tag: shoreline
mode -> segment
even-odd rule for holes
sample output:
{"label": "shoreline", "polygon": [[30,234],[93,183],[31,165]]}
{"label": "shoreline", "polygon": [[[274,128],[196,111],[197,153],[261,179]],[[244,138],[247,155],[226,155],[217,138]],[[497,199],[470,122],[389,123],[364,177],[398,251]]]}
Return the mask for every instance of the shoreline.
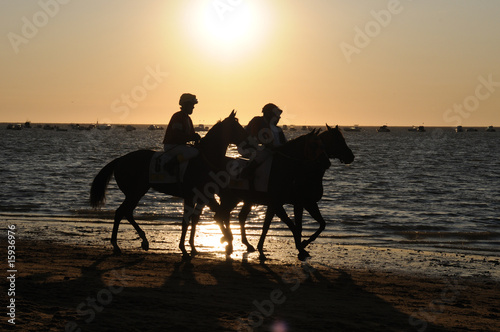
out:
{"label": "shoreline", "polygon": [[[236,258],[228,260],[215,254],[203,252],[188,262],[183,262],[178,252],[141,251],[126,248],[121,256],[113,256],[108,246],[101,248],[88,244],[71,245],[53,242],[18,239],[16,245],[16,327],[25,330],[62,331],[107,331],[111,330],[132,331],[267,331],[273,328],[277,331],[463,331],[500,330],[500,311],[497,306],[500,295],[500,283],[488,276],[445,276],[437,277],[372,268],[361,265],[346,266],[342,264],[332,267],[314,260],[304,263],[298,261],[286,262],[273,259],[261,264],[252,259]],[[377,258],[375,253],[365,250],[365,257]],[[2,322],[2,327],[8,327],[7,316]],[[6,299],[7,295],[4,291],[1,299]],[[289,330],[278,329],[285,325]]]}
{"label": "shoreline", "polygon": [[[320,236],[316,241],[310,244],[307,249],[311,255],[310,262],[334,268],[362,269],[401,273],[419,274],[425,277],[443,278],[448,277],[485,277],[500,282],[500,258],[489,252],[465,252],[433,248],[413,248],[406,246],[399,247],[381,244],[346,243],[337,238],[324,238]],[[17,218],[7,222],[17,225],[19,240],[46,240],[73,246],[92,246],[99,250],[103,249],[106,253],[112,253],[110,239],[113,223],[106,222],[89,224],[84,221],[70,220],[64,223],[60,220],[48,221],[39,224]],[[182,256],[179,247],[180,225],[176,223],[161,225],[141,224],[150,243],[150,252]],[[296,264],[298,260],[292,236],[282,236],[271,228],[264,246],[268,262],[272,264]],[[213,255],[219,259],[225,259],[224,244],[220,244],[221,232],[215,223],[198,224],[195,241],[196,247],[200,253]],[[133,227],[126,221],[121,223],[118,235],[118,244],[124,252],[141,253],[141,243]],[[259,263],[258,252],[248,254],[242,242],[237,223],[232,223],[234,253],[230,257],[236,260],[245,259],[252,263]],[[249,242],[256,247],[259,239],[259,234],[249,231],[247,235]],[[191,251],[186,240],[186,250]]]}

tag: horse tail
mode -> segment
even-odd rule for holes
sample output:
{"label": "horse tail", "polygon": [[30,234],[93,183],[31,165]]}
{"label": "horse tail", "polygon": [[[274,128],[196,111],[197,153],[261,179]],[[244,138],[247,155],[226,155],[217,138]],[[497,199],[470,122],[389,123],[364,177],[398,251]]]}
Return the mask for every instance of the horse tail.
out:
{"label": "horse tail", "polygon": [[114,172],[117,161],[121,158],[117,158],[109,163],[103,168],[99,172],[94,179],[91,186],[90,195],[90,205],[94,208],[98,208],[104,205],[105,201],[106,191],[107,186]]}

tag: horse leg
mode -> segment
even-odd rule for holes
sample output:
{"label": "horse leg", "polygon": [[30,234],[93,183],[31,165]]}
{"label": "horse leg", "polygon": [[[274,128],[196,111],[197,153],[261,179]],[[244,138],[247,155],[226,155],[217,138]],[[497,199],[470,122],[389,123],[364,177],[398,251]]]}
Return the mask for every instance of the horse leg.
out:
{"label": "horse leg", "polygon": [[198,253],[195,247],[194,242],[196,227],[199,221],[202,212],[205,205],[203,204],[196,204],[195,209],[192,215],[191,220],[191,229],[190,238],[189,242],[191,247],[191,255],[193,256],[197,254]]}
{"label": "horse leg", "polygon": [[180,250],[181,249],[183,256],[183,258],[189,258],[189,255],[185,248],[185,240],[189,223],[190,218],[191,216],[194,212],[194,204],[192,199],[185,199],[184,204],[184,209],[182,221],[182,230],[181,237],[179,245]]}
{"label": "horse leg", "polygon": [[229,256],[233,253],[233,246],[232,242],[233,240],[233,236],[230,227],[230,212],[232,209],[227,213],[227,218],[220,223],[219,224],[221,230],[223,234],[223,236],[221,239],[221,243],[225,241],[225,242],[229,243],[226,245],[225,252],[226,250],[226,255]]}
{"label": "horse leg", "polygon": [[259,258],[261,261],[266,260],[265,253],[264,255],[263,247],[267,233],[270,227],[270,225],[275,214],[272,208],[268,207],[266,211],[266,213],[263,227],[260,239],[257,247],[260,254],[259,253]]}
{"label": "horse leg", "polygon": [[117,243],[117,236],[119,225],[124,215],[130,223],[135,229],[142,240],[142,248],[147,251],[149,248],[149,243],[144,232],[133,218],[133,211],[137,205],[140,199],[132,199],[127,196],[124,201],[116,211],[115,214],[114,225],[111,240],[112,246],[113,244],[115,254],[120,254],[121,251]]}
{"label": "horse leg", "polygon": [[124,215],[124,211],[126,207],[127,201],[126,199],[119,207],[116,211],[115,213],[114,222],[111,239],[111,243],[113,247],[113,252],[118,255],[121,254],[121,250],[118,245],[117,242],[117,236],[120,223]]}
{"label": "horse leg", "polygon": [[303,211],[304,207],[300,204],[295,204],[294,207],[294,215],[296,231],[298,235],[300,241],[302,237],[302,231]]}
{"label": "horse leg", "polygon": [[237,205],[238,201],[230,197],[226,196],[221,196],[221,203],[214,217],[216,221],[220,228],[223,235],[221,239],[221,243],[228,242],[228,244],[226,247],[226,254],[229,255],[233,253],[233,247],[232,243],[233,239],[232,233],[230,227],[230,222],[231,212],[234,208]]}
{"label": "horse leg", "polygon": [[241,232],[242,242],[247,248],[247,252],[255,252],[255,248],[249,243],[246,236],[245,223],[248,216],[251,210],[252,206],[250,203],[244,202],[244,204],[238,216]]}
{"label": "horse leg", "polygon": [[300,235],[299,235],[295,226],[293,222],[288,216],[286,212],[283,207],[283,206],[278,205],[276,206],[275,207],[276,211],[276,215],[287,225],[292,232],[294,237],[295,245],[299,252],[298,258],[301,260],[304,260],[311,255],[303,248],[300,239]]}
{"label": "horse leg", "polygon": [[220,207],[219,203],[218,203],[214,197],[211,197],[207,205],[209,207],[212,212],[216,213]]}
{"label": "horse leg", "polygon": [[303,248],[304,248],[316,239],[321,233],[325,228],[326,224],[326,223],[319,210],[317,203],[313,203],[305,206],[306,209],[309,213],[320,225],[319,229],[308,239],[303,241],[302,244]]}
{"label": "horse leg", "polygon": [[144,231],[142,230],[133,217],[133,210],[130,210],[130,211],[127,216],[127,219],[132,225],[142,240],[141,246],[143,250],[148,251],[149,249],[149,243],[146,236]]}

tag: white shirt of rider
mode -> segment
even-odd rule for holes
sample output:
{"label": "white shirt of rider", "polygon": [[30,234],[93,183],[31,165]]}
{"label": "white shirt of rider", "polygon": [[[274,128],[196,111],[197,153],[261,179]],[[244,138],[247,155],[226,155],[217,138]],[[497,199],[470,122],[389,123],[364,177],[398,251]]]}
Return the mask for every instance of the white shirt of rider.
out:
{"label": "white shirt of rider", "polygon": [[280,146],[280,140],[279,135],[280,131],[278,127],[276,125],[272,124],[270,124],[270,128],[272,132],[273,136],[273,146],[277,147]]}

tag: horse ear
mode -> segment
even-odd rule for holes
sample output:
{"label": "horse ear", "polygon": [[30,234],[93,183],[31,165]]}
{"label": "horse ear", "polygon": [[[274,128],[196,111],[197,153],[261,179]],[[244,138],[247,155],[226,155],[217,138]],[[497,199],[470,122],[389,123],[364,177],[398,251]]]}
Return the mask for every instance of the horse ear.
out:
{"label": "horse ear", "polygon": [[235,110],[233,109],[229,116],[229,117],[234,118],[235,118],[236,114]]}
{"label": "horse ear", "polygon": [[326,124],[327,129],[329,132],[332,128],[327,125],[329,124]]}
{"label": "horse ear", "polygon": [[339,128],[337,124],[335,128],[336,129],[338,130]]}

